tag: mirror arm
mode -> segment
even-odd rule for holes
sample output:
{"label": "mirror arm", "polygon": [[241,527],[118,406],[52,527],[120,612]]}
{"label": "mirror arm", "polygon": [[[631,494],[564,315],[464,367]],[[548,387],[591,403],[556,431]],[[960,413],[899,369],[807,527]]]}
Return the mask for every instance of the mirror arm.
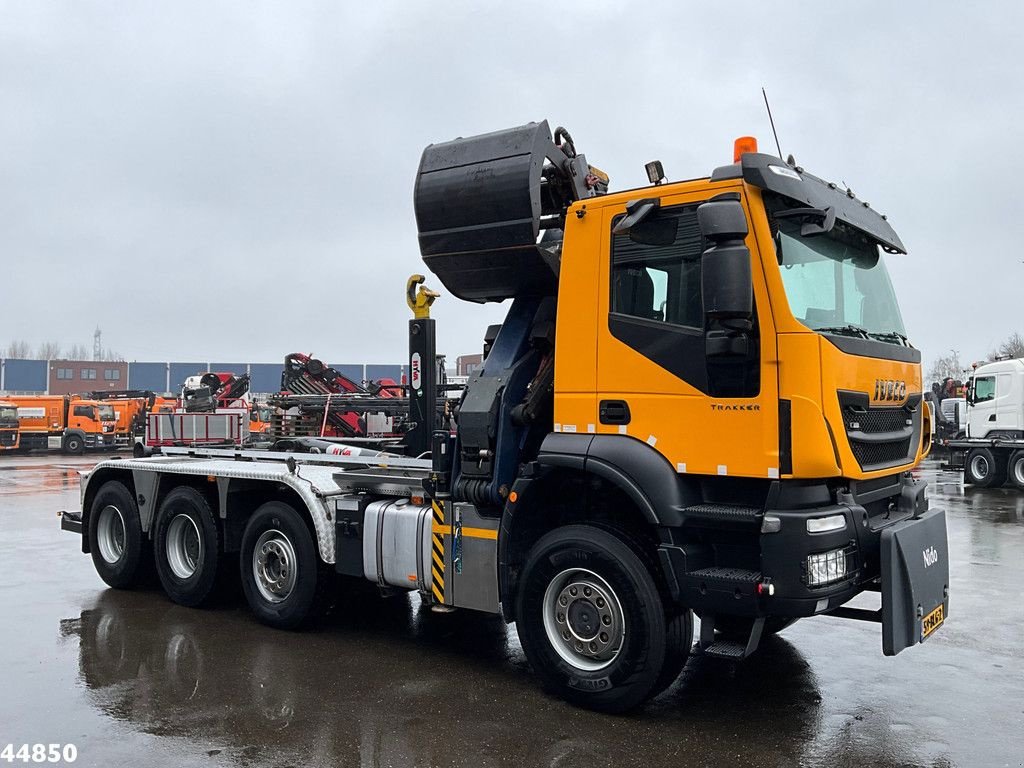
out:
{"label": "mirror arm", "polygon": [[613,234],[625,234],[629,232],[631,228],[643,221],[649,215],[660,208],[661,202],[659,198],[645,198],[629,201],[626,206],[626,214],[613,228]]}

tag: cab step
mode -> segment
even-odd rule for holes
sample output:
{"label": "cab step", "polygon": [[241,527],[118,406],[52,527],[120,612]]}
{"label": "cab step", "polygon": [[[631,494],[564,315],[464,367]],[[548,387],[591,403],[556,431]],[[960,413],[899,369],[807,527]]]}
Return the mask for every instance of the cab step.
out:
{"label": "cab step", "polygon": [[681,510],[685,524],[703,527],[717,527],[723,525],[760,526],[762,518],[762,509],[757,507],[730,504],[710,503],[706,502],[685,507]]}
{"label": "cab step", "polygon": [[745,642],[727,639],[715,635],[715,616],[701,616],[700,639],[694,651],[698,654],[730,661],[741,661],[754,653],[759,644],[765,623],[765,618],[761,617],[753,619],[750,633]]}
{"label": "cab step", "polygon": [[705,581],[715,581],[739,584],[756,584],[762,581],[762,573],[754,571],[727,567],[708,567],[689,572],[686,576]]}
{"label": "cab step", "polygon": [[719,640],[700,650],[704,655],[727,660],[739,661],[746,657],[746,645],[735,641],[723,640]]}

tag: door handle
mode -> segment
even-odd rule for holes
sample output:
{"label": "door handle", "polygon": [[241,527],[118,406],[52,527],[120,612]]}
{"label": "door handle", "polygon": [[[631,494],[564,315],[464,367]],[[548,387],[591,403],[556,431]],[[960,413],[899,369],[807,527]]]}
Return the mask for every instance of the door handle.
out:
{"label": "door handle", "polygon": [[631,415],[628,402],[624,400],[602,400],[599,404],[599,419],[601,424],[618,425],[630,424]]}

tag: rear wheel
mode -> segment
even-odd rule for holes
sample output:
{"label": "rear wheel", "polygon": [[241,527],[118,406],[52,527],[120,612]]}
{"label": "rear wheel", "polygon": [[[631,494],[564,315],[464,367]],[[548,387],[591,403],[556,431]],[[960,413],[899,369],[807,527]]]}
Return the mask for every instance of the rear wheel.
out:
{"label": "rear wheel", "polygon": [[968,453],[965,465],[965,482],[972,484],[980,488],[997,487],[1005,483],[1007,467],[1005,460],[1005,454],[1001,455],[988,448],[975,448]]}
{"label": "rear wheel", "polygon": [[1008,464],[1009,472],[1009,479],[1017,489],[1024,491],[1024,450],[1018,450],[1012,454]]}
{"label": "rear wheel", "polygon": [[[517,629],[527,658],[548,689],[576,705],[607,712],[621,712],[637,707],[674,679],[682,665],[675,647],[670,665],[666,665],[668,637],[664,608],[653,577],[636,553],[613,533],[589,526],[576,525],[560,528],[545,535],[533,546],[522,572],[516,604]],[[685,626],[675,626],[674,638],[685,632]]]}
{"label": "rear wheel", "polygon": [[202,605],[212,594],[217,583],[220,558],[220,546],[218,526],[212,509],[204,496],[194,488],[182,486],[171,491],[163,501],[158,513],[154,539],[155,561],[158,575],[165,592],[174,602],[191,607]]}
{"label": "rear wheel", "polygon": [[141,576],[145,545],[137,507],[130,491],[120,482],[108,481],[99,490],[93,500],[89,515],[88,532],[90,552],[95,569],[103,581],[113,588],[126,589],[136,586]]}
{"label": "rear wheel", "polygon": [[279,628],[295,628],[327,607],[333,578],[327,566],[320,560],[313,537],[302,516],[291,505],[273,500],[259,507],[248,521],[243,536],[240,555],[241,582],[246,599],[252,611],[261,622]]}

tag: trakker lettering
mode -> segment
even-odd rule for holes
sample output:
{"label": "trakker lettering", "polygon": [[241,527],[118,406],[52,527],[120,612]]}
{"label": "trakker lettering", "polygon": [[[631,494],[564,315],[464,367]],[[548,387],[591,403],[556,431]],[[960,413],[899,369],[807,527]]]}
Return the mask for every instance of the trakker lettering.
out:
{"label": "trakker lettering", "polygon": [[711,403],[710,406],[712,411],[760,411],[760,404],[727,404]]}

